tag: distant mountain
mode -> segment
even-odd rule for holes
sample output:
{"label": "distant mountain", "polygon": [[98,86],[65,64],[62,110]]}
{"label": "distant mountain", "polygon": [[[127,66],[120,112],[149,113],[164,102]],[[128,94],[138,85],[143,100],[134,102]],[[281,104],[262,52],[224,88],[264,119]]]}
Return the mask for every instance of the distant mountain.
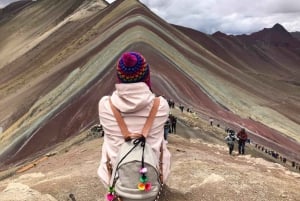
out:
{"label": "distant mountain", "polygon": [[271,45],[279,47],[300,47],[300,42],[296,40],[295,39],[283,26],[279,24],[275,24],[272,28],[266,28],[261,31],[251,34],[251,39],[257,43],[261,43],[264,45]]}
{"label": "distant mountain", "polygon": [[19,162],[35,154],[40,154],[56,144],[89,128],[98,121],[97,105],[100,98],[112,92],[116,81],[114,70],[118,57],[125,51],[140,51],[146,58],[150,65],[154,93],[170,98],[190,108],[205,119],[213,116],[220,126],[233,128],[246,127],[252,140],[271,148],[300,162],[300,116],[300,68],[299,42],[279,24],[269,29],[264,29],[251,35],[229,36],[220,32],[209,35],[187,28],[169,24],[156,15],[137,0],[119,0],[109,5],[106,1],[78,0],[43,0],[20,5],[10,10],[5,10],[5,19],[0,24],[0,112],[0,125],[5,129],[0,138],[0,157],[2,166]]}
{"label": "distant mountain", "polygon": [[300,32],[291,32],[291,35],[295,38],[299,40],[300,40]]}
{"label": "distant mountain", "polygon": [[218,31],[213,34],[212,35],[212,36],[217,37],[227,37],[227,35],[226,34],[219,31]]}
{"label": "distant mountain", "polygon": [[[299,77],[298,69],[298,65],[300,53],[300,43],[288,32],[281,25],[277,24],[271,28],[267,28],[249,35],[239,35],[235,36],[217,32],[211,35],[203,34],[191,29],[177,26],[176,27],[195,41],[200,44],[220,58],[229,63],[234,67],[245,72],[251,72],[257,75],[268,75],[269,78],[274,77],[274,79],[288,79],[287,82],[296,82]],[[258,90],[256,93],[260,93]]]}
{"label": "distant mountain", "polygon": [[21,11],[25,8],[33,3],[31,0],[24,0],[22,1],[18,1],[14,2],[3,8],[0,8],[0,23],[4,23],[2,22],[7,19],[11,16],[13,16],[17,14],[17,13]]}

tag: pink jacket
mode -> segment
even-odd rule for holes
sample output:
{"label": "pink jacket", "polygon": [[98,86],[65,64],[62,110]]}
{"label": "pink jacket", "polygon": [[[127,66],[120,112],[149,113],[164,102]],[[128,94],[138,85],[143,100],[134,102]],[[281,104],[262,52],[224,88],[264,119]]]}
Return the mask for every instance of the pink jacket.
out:
{"label": "pink jacket", "polygon": [[[116,84],[116,88],[111,97],[113,105],[120,110],[129,131],[133,133],[141,133],[141,131],[152,107],[155,96],[144,82],[138,82],[140,83],[120,84]],[[105,133],[102,148],[102,155],[99,168],[98,169],[98,174],[104,185],[108,186],[109,182],[108,172],[106,167],[107,153],[110,158],[113,165],[116,160],[118,151],[124,140],[123,136],[120,131],[120,129],[112,112],[109,102],[109,96],[104,96],[99,102],[99,111],[100,123],[103,127]],[[164,141],[164,124],[168,117],[169,113],[169,107],[167,101],[162,97],[160,97],[160,105],[151,129],[147,138],[147,143],[150,144],[157,155],[158,158],[160,154],[160,147],[163,141],[163,168],[164,182],[165,182],[170,172],[170,160],[171,156]]]}

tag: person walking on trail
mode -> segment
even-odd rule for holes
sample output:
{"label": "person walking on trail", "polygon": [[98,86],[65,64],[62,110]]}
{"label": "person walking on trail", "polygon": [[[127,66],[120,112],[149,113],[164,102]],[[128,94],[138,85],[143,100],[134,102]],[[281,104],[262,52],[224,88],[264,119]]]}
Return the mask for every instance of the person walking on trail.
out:
{"label": "person walking on trail", "polygon": [[239,154],[240,154],[244,155],[245,153],[245,145],[248,138],[248,136],[246,132],[245,128],[243,128],[238,132],[237,136],[238,140],[238,148]]}
{"label": "person walking on trail", "polygon": [[212,117],[210,117],[209,120],[211,126],[213,126],[213,121],[214,121]]}
{"label": "person walking on trail", "polygon": [[184,109],[184,107],[180,102],[179,108],[182,113]]}
{"label": "person walking on trail", "polygon": [[167,143],[168,141],[167,142],[168,135],[170,133],[171,129],[171,121],[169,116],[164,125],[164,139]]}
{"label": "person walking on trail", "polygon": [[[116,67],[117,82],[115,85],[115,89],[111,96],[105,96],[101,98],[98,104],[99,119],[105,133],[103,140],[101,160],[97,173],[105,187],[110,186],[111,169],[109,165],[116,166],[117,157],[121,146],[125,143],[125,140],[118,122],[114,114],[113,109],[114,108],[119,112],[126,125],[130,135],[126,138],[126,142],[131,141],[140,136],[138,139],[144,138],[141,133],[146,121],[155,102],[159,103],[152,125],[149,129],[146,139],[146,143],[150,145],[155,157],[162,163],[161,167],[163,184],[167,179],[170,172],[170,163],[171,155],[164,140],[164,124],[168,118],[170,108],[167,101],[162,96],[156,97],[151,89],[150,74],[150,67],[143,55],[137,52],[124,52],[118,60]],[[158,99],[160,101],[154,101]]]}
{"label": "person walking on trail", "polygon": [[169,115],[169,119],[170,123],[169,121],[170,125],[170,128],[169,133],[173,133],[173,129],[172,125],[174,116],[172,116],[174,115],[170,113]]}
{"label": "person walking on trail", "polygon": [[231,129],[230,129],[226,130],[226,131],[228,135],[225,138],[225,140],[227,143],[229,149],[229,153],[231,156],[234,149],[234,144],[237,139],[236,134],[235,136],[235,131]]}
{"label": "person walking on trail", "polygon": [[176,131],[177,117],[175,117],[175,116],[171,114],[170,116],[171,126],[171,133],[174,133],[175,135]]}

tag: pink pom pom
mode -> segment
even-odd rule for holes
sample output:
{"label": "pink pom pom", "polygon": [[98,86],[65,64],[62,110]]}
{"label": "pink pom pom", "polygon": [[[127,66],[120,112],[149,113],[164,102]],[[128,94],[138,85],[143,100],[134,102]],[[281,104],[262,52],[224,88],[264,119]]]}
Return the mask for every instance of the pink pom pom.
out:
{"label": "pink pom pom", "polygon": [[109,193],[108,193],[106,197],[108,201],[112,201],[115,197],[113,194]]}
{"label": "pink pom pom", "polygon": [[145,167],[140,169],[140,173],[146,173],[147,172],[147,168]]}

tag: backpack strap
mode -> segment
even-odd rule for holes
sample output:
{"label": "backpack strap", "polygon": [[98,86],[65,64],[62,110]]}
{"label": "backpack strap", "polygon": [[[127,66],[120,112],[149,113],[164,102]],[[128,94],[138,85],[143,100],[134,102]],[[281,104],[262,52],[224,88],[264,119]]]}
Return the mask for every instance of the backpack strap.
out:
{"label": "backpack strap", "polygon": [[151,110],[144,126],[142,131],[142,135],[146,138],[147,138],[149,131],[150,130],[156,115],[160,102],[160,100],[157,96],[154,100],[154,102]]}
{"label": "backpack strap", "polygon": [[[111,100],[112,99],[109,99],[110,105],[113,113],[117,121],[121,131],[125,140],[126,141],[130,140],[134,138],[138,138],[141,136],[138,134],[133,134],[129,132],[125,122],[117,108],[114,106]],[[148,136],[149,130],[150,130],[156,115],[160,103],[160,99],[155,97],[153,105],[145,124],[142,130],[142,134],[145,138]]]}

